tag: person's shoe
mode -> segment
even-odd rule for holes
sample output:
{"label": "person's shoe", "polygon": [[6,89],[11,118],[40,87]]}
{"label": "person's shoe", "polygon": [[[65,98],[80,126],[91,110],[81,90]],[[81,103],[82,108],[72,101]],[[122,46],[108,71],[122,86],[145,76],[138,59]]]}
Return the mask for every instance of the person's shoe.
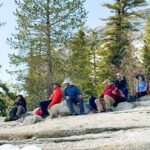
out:
{"label": "person's shoe", "polygon": [[81,115],[85,115],[85,112],[81,113],[79,114]]}
{"label": "person's shoe", "polygon": [[103,109],[103,110],[97,112],[99,113],[103,113],[107,111]]}
{"label": "person's shoe", "polygon": [[73,113],[70,115],[75,116],[79,114]]}
{"label": "person's shoe", "polygon": [[112,112],[114,110],[110,109],[107,109],[106,112]]}
{"label": "person's shoe", "polygon": [[12,119],[14,120],[18,120],[19,119],[18,116],[16,116]]}
{"label": "person's shoe", "polygon": [[4,122],[13,121],[13,119],[9,117],[6,117],[4,120]]}

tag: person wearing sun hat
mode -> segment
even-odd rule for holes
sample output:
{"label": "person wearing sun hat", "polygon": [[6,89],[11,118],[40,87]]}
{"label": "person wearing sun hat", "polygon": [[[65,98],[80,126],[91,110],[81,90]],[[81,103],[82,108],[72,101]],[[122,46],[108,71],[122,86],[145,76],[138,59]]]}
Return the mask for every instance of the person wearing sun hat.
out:
{"label": "person wearing sun hat", "polygon": [[65,88],[63,92],[63,98],[66,100],[67,104],[68,107],[71,114],[72,115],[76,115],[76,113],[73,106],[73,103],[78,104],[79,102],[80,110],[80,114],[84,114],[84,111],[83,98],[80,91],[78,87],[73,84],[69,78],[68,78],[64,80],[63,85],[64,87],[65,85]]}
{"label": "person wearing sun hat", "polygon": [[54,89],[52,93],[49,98],[49,100],[45,100],[40,102],[39,105],[42,112],[42,117],[45,117],[49,115],[47,108],[48,109],[49,109],[54,105],[61,102],[62,98],[62,91],[60,87],[59,83],[55,82],[54,84],[53,82],[53,89]]}

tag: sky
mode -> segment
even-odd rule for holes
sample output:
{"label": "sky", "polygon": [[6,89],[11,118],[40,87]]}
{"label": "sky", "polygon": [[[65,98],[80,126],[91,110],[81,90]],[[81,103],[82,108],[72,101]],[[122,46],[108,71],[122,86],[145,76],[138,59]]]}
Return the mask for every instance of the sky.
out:
{"label": "sky", "polygon": [[[6,73],[6,70],[8,70],[12,69],[12,65],[9,64],[9,59],[8,54],[15,52],[15,50],[14,49],[10,49],[10,46],[6,44],[7,38],[11,37],[11,33],[15,33],[15,27],[16,25],[17,27],[15,15],[14,17],[13,12],[16,9],[15,6],[14,0],[0,0],[0,3],[4,3],[3,4],[0,8],[0,22],[6,22],[6,24],[4,26],[0,27],[0,65],[2,65],[2,67],[0,70],[0,80],[11,83],[13,81],[13,77]],[[112,0],[86,0],[85,7],[88,12],[88,16],[86,24],[87,27],[94,28],[102,25],[101,17],[102,18],[107,18],[110,14],[109,10],[101,5],[105,2],[112,2]]]}

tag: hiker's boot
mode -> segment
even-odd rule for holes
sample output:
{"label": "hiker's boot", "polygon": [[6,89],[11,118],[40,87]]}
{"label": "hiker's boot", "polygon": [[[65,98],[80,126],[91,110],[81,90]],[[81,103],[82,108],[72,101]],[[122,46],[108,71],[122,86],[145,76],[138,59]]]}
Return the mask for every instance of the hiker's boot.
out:
{"label": "hiker's boot", "polygon": [[4,120],[4,122],[13,121],[13,119],[9,117],[6,117]]}

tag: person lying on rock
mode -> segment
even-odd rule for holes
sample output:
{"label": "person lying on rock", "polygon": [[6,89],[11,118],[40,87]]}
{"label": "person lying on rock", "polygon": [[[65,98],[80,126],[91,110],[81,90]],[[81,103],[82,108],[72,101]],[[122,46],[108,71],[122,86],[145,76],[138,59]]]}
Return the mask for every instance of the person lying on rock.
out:
{"label": "person lying on rock", "polygon": [[17,95],[16,98],[16,100],[13,105],[10,109],[8,114],[8,118],[7,116],[4,121],[11,121],[19,119],[21,117],[21,113],[22,114],[26,113],[27,109],[26,105],[26,101],[24,97],[21,95]]}
{"label": "person lying on rock", "polygon": [[54,105],[60,103],[62,99],[62,91],[60,87],[59,83],[53,83],[53,89],[54,89],[52,93],[49,98],[49,100],[45,100],[40,102],[39,105],[42,112],[42,117],[44,118],[48,116],[49,114],[48,109],[49,109]]}
{"label": "person lying on rock", "polygon": [[76,114],[75,110],[73,106],[73,103],[78,104],[79,102],[80,109],[80,113],[81,115],[84,114],[84,111],[83,98],[80,91],[78,87],[73,84],[69,79],[65,79],[63,83],[63,84],[65,87],[64,91],[63,92],[63,98],[66,100],[67,104],[68,107],[71,114],[72,115],[77,115],[77,112]]}
{"label": "person lying on rock", "polygon": [[126,101],[126,98],[122,96],[122,92],[116,88],[114,84],[113,85],[109,79],[108,79],[103,82],[103,83],[105,87],[105,88],[102,94],[101,94],[99,99],[96,99],[96,103],[98,111],[99,112],[108,112],[112,111],[111,106],[112,106],[116,107],[118,104],[118,103]]}
{"label": "person lying on rock", "polygon": [[135,89],[136,87],[136,98],[139,98],[143,96],[147,95],[148,85],[146,81],[145,80],[144,76],[140,74],[139,73],[136,77],[137,81],[136,85]]}

